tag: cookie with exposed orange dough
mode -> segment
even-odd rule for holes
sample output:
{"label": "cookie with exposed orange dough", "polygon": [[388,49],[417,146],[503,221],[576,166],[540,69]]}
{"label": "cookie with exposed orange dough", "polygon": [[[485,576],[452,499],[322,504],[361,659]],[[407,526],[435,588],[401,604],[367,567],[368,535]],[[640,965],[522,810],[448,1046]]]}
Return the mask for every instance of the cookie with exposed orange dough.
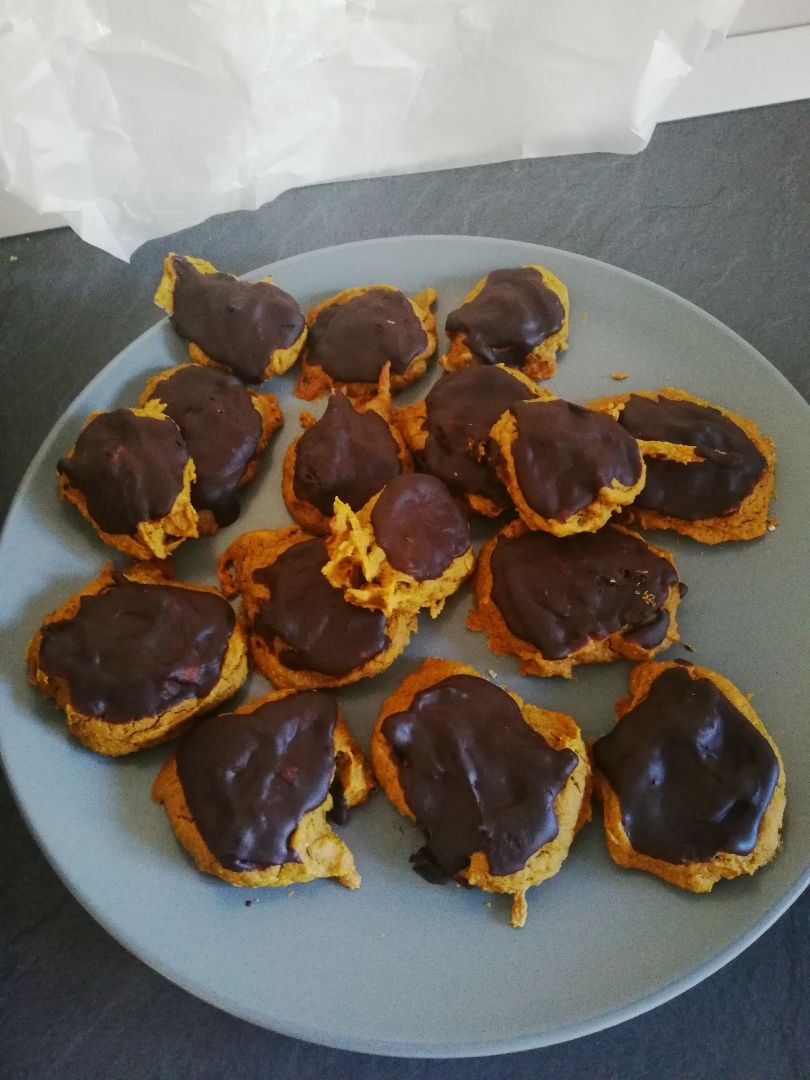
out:
{"label": "cookie with exposed orange dough", "polygon": [[633,501],[644,486],[645,466],[637,441],[612,418],[555,397],[545,390],[542,397],[516,403],[496,422],[491,432],[497,473],[509,493],[520,516],[530,529],[543,530],[558,536],[597,531],[616,513]]}
{"label": "cookie with exposed orange dough", "polygon": [[194,860],[198,869],[239,887],[284,886],[330,877],[355,890],[361,882],[349,848],[330,826],[330,819],[344,824],[347,809],[365,801],[374,786],[371,771],[344,720],[333,695],[319,691],[296,692],[287,690],[266,694],[229,714],[206,717],[181,740],[171,758],[164,764],[153,786],[153,798],[164,805],[177,839]]}
{"label": "cookie with exposed orange dough", "polygon": [[477,282],[463,300],[461,306],[450,313],[446,321],[446,330],[450,343],[447,353],[439,359],[445,370],[453,370],[473,364],[501,364],[520,369],[532,379],[547,379],[555,374],[557,353],[567,348],[569,317],[569,299],[566,285],[547,269],[534,263],[519,268],[495,270]]}
{"label": "cookie with exposed orange dough", "polygon": [[170,315],[174,330],[188,342],[189,358],[196,363],[224,367],[246,383],[260,383],[289,369],[298,358],[307,335],[304,317],[294,298],[276,286],[269,277],[257,282],[248,282],[219,271],[207,260],[169,253],[164,260],[163,273],[153,301]]}
{"label": "cookie with exposed orange dough", "polygon": [[167,558],[185,539],[199,536],[198,515],[191,501],[191,489],[196,477],[195,465],[178,426],[156,402],[150,402],[140,409],[122,409],[91,414],[70,451],[57,465],[61,498],[75,505],[104,543],[136,559]]}
{"label": "cookie with exposed orange dough", "polygon": [[778,851],[785,803],[785,772],[778,748],[749,701],[728,679],[708,669],[682,662],[639,664],[630,674],[630,696],[617,702],[615,728],[592,744],[595,787],[603,803],[606,841],[612,858],[621,866],[642,869],[691,892],[708,893],[719,879],[751,874],[772,860]]}
{"label": "cookie with exposed orange dough", "polygon": [[185,364],[160,372],[149,379],[141,396],[141,408],[151,401],[160,403],[164,411],[178,426],[195,465],[195,480],[191,490],[191,501],[198,515],[198,530],[201,535],[211,534],[236,520],[240,512],[238,493],[254,476],[261,456],[272,436],[283,424],[283,417],[274,395],[247,389],[239,379],[222,369],[194,364]]}
{"label": "cookie with exposed orange dough", "polygon": [[613,417],[640,442],[646,465],[645,486],[624,516],[644,529],[670,529],[706,544],[761,537],[768,527],[768,511],[773,492],[776,457],[773,441],[761,433],[755,422],[720,406],[713,405],[682,390],[666,386],[658,391],[640,391],[597,399],[588,406]]}
{"label": "cookie with exposed orange dough", "polygon": [[411,860],[419,874],[436,883],[454,878],[487,891],[512,895],[511,923],[517,927],[526,923],[526,890],[557,873],[579,828],[590,819],[590,766],[579,728],[570,716],[536,707],[480,677],[471,666],[442,659],[428,659],[384,701],[370,741],[373,767],[378,782],[398,812],[416,821],[428,842]]}
{"label": "cookie with exposed orange dough", "polygon": [[361,608],[345,600],[341,592],[330,585],[322,571],[329,557],[323,539],[310,537],[296,526],[275,530],[263,530],[243,534],[228,547],[219,560],[219,576],[225,596],[240,595],[249,631],[249,647],[254,666],[278,688],[301,690],[342,686],[383,672],[401,654],[416,627],[415,615],[399,611],[387,619],[381,612]]}
{"label": "cookie with exposed orange dough", "polygon": [[174,737],[196,717],[233,696],[247,677],[247,644],[245,634],[229,603],[217,590],[171,580],[167,564],[141,563],[119,572],[109,563],[98,576],[49,614],[27,648],[29,680],[64,711],[70,733],[96,753],[117,756],[144,749]]}
{"label": "cookie with exposed orange dough", "polygon": [[362,400],[376,395],[379,378],[386,364],[390,364],[390,386],[394,394],[410,385],[423,375],[436,348],[435,318],[432,309],[436,299],[436,291],[428,287],[413,297],[390,285],[379,284],[355,287],[337,293],[312,308],[306,318],[308,332],[295,394],[305,400],[313,400],[336,388],[344,388],[351,400]]}
{"label": "cookie with exposed orange dough", "polygon": [[392,420],[388,364],[381,374],[376,396],[363,401],[351,402],[343,390],[333,392],[322,417],[318,421],[306,412],[300,416],[306,432],[291,443],[285,456],[282,479],[282,495],[292,517],[307,531],[317,535],[327,535],[336,499],[340,499],[353,510],[358,510],[389,481],[412,468],[411,456],[397,427]]}
{"label": "cookie with exposed orange dough", "polygon": [[652,657],[679,639],[676,616],[684,590],[670,553],[646,543],[639,535],[613,524],[599,531],[560,539],[549,533],[531,531],[519,520],[510,523],[484,545],[479,556],[475,582],[475,607],[468,617],[468,628],[484,632],[492,652],[517,656],[524,674],[571,678],[575,665],[612,662],[624,658],[639,661]]}

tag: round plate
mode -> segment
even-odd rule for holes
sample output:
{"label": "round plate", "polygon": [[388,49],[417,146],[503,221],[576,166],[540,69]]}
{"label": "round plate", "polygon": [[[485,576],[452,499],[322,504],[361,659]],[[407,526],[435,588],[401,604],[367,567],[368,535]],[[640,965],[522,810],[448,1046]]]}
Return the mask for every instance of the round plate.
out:
{"label": "round plate", "polygon": [[[575,1037],[636,1015],[687,989],[742,951],[784,911],[809,880],[810,808],[806,705],[810,695],[810,673],[799,644],[806,639],[806,599],[801,587],[808,562],[810,411],[786,380],[733,332],[679,297],[625,272],[576,255],[512,241],[461,237],[416,237],[365,242],[299,255],[262,270],[307,307],[336,290],[381,281],[414,292],[429,284],[439,289],[438,326],[475,280],[493,268],[540,262],[568,283],[572,304],[570,345],[550,388],[578,403],[614,391],[674,385],[752,417],[775,439],[779,455],[777,529],[756,542],[707,547],[663,533],[655,541],[672,550],[689,591],[679,616],[682,638],[696,651],[670,650],[725,674],[753,697],[759,713],[780,746],[787,766],[789,814],[782,851],[774,863],[750,879],[720,883],[711,896],[691,895],[643,873],[619,870],[607,855],[598,818],[580,835],[559,875],[528,893],[529,917],[522,931],[508,925],[508,899],[462,888],[427,884],[410,869],[407,857],[422,843],[416,829],[377,794],[342,829],[364,880],[358,892],[324,881],[288,889],[240,890],[199,874],[175,841],[162,808],[150,801],[150,786],[167,751],[163,748],[115,761],[94,756],[68,737],[59,713],[26,683],[22,655],[42,616],[93,575],[109,555],[74,509],[56,498],[55,467],[91,410],[134,404],[148,374],[186,359],[184,347],[165,320],[127,347],[77,398],[36,455],[11,511],[1,544],[4,651],[10,673],[0,696],[0,744],[12,787],[37,840],[69,888],[103,926],[143,960],[192,993],[240,1017],[304,1039],[366,1052],[432,1056],[476,1055],[527,1049]],[[464,629],[470,590],[464,589],[435,623],[425,615],[407,652],[385,675],[339,693],[349,724],[365,743],[380,702],[427,655],[467,661],[534,703],[572,713],[589,737],[610,729],[615,701],[627,690],[628,664],[582,668],[574,681],[520,677],[513,660],[488,653],[483,636]],[[176,556],[178,577],[211,583],[217,554],[242,530],[287,525],[279,481],[284,448],[297,431],[302,402],[290,396],[296,371],[272,382],[287,423],[244,498],[242,518],[218,536],[186,544]],[[437,372],[432,373],[399,400],[421,397]],[[261,693],[267,685],[254,675],[247,691]],[[626,383],[610,381],[614,370],[630,372]]]}

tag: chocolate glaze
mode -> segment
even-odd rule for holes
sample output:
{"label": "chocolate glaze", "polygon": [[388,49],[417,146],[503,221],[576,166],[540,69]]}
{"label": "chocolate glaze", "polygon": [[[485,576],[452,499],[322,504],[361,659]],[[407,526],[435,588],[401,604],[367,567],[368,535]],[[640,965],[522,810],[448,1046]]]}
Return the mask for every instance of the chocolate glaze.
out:
{"label": "chocolate glaze", "polygon": [[408,710],[386,717],[381,731],[392,749],[405,799],[425,834],[432,861],[448,875],[455,875],[468,864],[473,851],[486,853],[491,874],[504,875],[521,870],[530,856],[559,834],[553,802],[578,763],[577,755],[571,750],[555,750],[523,720],[516,702],[504,691],[478,676],[454,675],[417,694]]}
{"label": "chocolate glaze", "polygon": [[481,495],[504,509],[512,504],[492,465],[484,454],[490,430],[501,415],[515,403],[529,396],[529,391],[520,381],[497,367],[471,366],[452,372],[446,372],[435,384],[425,399],[427,440],[421,455],[421,462],[426,470],[440,479],[455,493]]}
{"label": "chocolate glaze", "polygon": [[753,489],[766,467],[766,460],[742,429],[713,407],[662,397],[655,401],[631,394],[619,417],[619,423],[638,439],[668,442],[696,447],[705,460],[686,464],[646,457],[647,473],[644,489],[635,501],[640,506],[654,509],[689,521],[733,513]]}
{"label": "chocolate glaze", "polygon": [[559,399],[545,402],[518,402],[510,409],[517,422],[517,437],[511,448],[518,483],[528,505],[544,518],[564,521],[596,500],[600,488],[610,486],[613,479],[628,488],[636,483],[641,475],[642,462],[637,442],[611,418],[571,403]]}
{"label": "chocolate glaze", "polygon": [[189,365],[157,384],[153,397],[165,404],[167,413],[179,427],[196,467],[196,478],[191,491],[192,502],[197,510],[211,510],[220,526],[231,524],[239,515],[238,487],[245,470],[255,454],[262,430],[261,417],[253,405],[250,395],[239,380],[224,371],[199,365]]}
{"label": "chocolate glaze", "polygon": [[421,582],[438,578],[454,560],[469,550],[471,546],[469,523],[443,483],[435,477],[424,474],[407,473],[395,478],[385,488],[375,504],[371,514],[371,522],[377,542],[386,554],[391,566]]}
{"label": "chocolate glaze", "polygon": [[338,713],[336,699],[322,692],[310,691],[259,706],[252,712],[207,717],[182,739],[176,753],[176,766],[184,795],[199,832],[212,854],[226,869],[237,872],[302,861],[291,845],[292,835],[305,814],[324,804],[334,769],[333,735]]}
{"label": "chocolate glaze", "polygon": [[226,366],[245,382],[254,383],[264,381],[266,365],[275,351],[292,347],[304,328],[304,318],[295,300],[288,294],[274,285],[265,282],[249,283],[223,273],[202,273],[185,259],[176,256],[173,261],[176,277],[173,296],[172,324],[180,336],[197,344],[208,357]]}
{"label": "chocolate glaze", "polygon": [[307,359],[310,364],[319,366],[333,378],[343,382],[376,382],[385,363],[390,362],[392,373],[402,374],[410,362],[427,347],[428,338],[408,299],[402,292],[383,289],[373,289],[358,295],[344,303],[330,305],[322,310],[308,330]]}
{"label": "chocolate glaze", "polygon": [[284,643],[277,656],[284,665],[295,670],[309,670],[332,676],[344,676],[384,650],[389,643],[385,618],[381,613],[358,607],[345,601],[340,591],[331,586],[321,572],[329,557],[323,540],[313,539],[289,547],[271,566],[254,571],[254,581],[269,588],[270,598],[262,602],[252,626],[270,645],[276,636]]}
{"label": "chocolate glaze", "polygon": [[492,585],[491,595],[509,630],[517,637],[536,646],[545,659],[561,660],[593,640],[600,640],[617,631],[646,649],[661,643],[669,626],[669,613],[661,609],[678,577],[668,560],[654,554],[644,542],[610,527],[594,533],[561,538],[540,532],[529,532],[512,539],[500,537],[491,557]]}
{"label": "chocolate glaze", "polygon": [[132,535],[139,523],[158,520],[169,513],[183,486],[183,472],[189,456],[182,434],[174,421],[137,416],[130,409],[120,409],[99,415],[79,434],[72,455],[58,462],[58,471],[66,476],[71,486],[79,490],[85,497],[89,514],[101,529],[109,534]]}
{"label": "chocolate glaze", "polygon": [[541,273],[530,266],[516,269],[497,270],[490,273],[482,290],[476,297],[448,315],[445,326],[448,335],[463,335],[468,349],[483,363],[521,366],[533,349],[562,328],[564,317],[564,308],[558,296],[544,284]]}
{"label": "chocolate glaze", "polygon": [[217,682],[235,621],[232,608],[222,596],[177,587],[134,583],[116,573],[114,584],[98,595],[83,597],[78,612],[70,618],[43,627],[38,666],[48,675],[66,680],[70,702],[79,712],[115,724],[160,714],[184,700],[205,697]]}
{"label": "chocolate glaze", "polygon": [[595,761],[619,799],[624,828],[635,850],[673,864],[708,861],[721,851],[744,856],[755,848],[761,819],[773,795],[779,772],[778,761],[769,743],[708,679],[692,679],[686,667],[666,669],[653,683],[646,698],[618,722],[612,731],[594,743]]}
{"label": "chocolate glaze", "polygon": [[357,412],[342,392],[332,395],[322,418],[301,436],[296,447],[293,488],[296,497],[314,505],[325,515],[332,516],[335,497],[339,497],[354,510],[358,510],[391,479],[399,474],[401,467],[397,445],[385,421],[375,411]]}

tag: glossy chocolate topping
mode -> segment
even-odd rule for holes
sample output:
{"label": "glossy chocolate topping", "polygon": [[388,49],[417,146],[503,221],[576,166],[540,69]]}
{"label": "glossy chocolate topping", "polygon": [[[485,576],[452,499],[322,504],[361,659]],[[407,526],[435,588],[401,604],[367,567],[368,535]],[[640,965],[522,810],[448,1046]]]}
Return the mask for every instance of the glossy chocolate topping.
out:
{"label": "glossy chocolate topping", "polygon": [[523,720],[518,706],[506,692],[479,677],[456,674],[417,694],[408,710],[385,718],[381,732],[391,746],[405,800],[425,833],[431,859],[450,876],[465,868],[473,851],[486,853],[491,874],[502,875],[520,871],[532,854],[559,834],[553,802],[578,763],[573,750],[555,750]]}
{"label": "glossy chocolate topping", "polygon": [[197,510],[211,510],[220,526],[231,524],[238,517],[240,509],[237,494],[239,483],[256,450],[262,431],[261,419],[251,400],[250,395],[239,380],[224,371],[200,365],[192,365],[183,368],[157,385],[152,397],[165,404],[167,413],[179,427],[196,466],[196,478],[191,491],[192,502]]}
{"label": "glossy chocolate topping", "polygon": [[560,399],[546,402],[518,402],[510,409],[517,422],[517,438],[511,447],[518,483],[526,501],[532,509],[545,518],[564,521],[596,500],[600,489],[611,485],[614,480],[626,487],[631,487],[640,478],[642,463],[637,441],[611,418]]}
{"label": "glossy chocolate topping", "polygon": [[644,488],[636,500],[638,505],[688,520],[695,520],[732,513],[753,489],[766,467],[765,459],[743,430],[716,409],[686,401],[672,400],[662,397],[655,401],[632,394],[620,414],[619,422],[638,439],[668,442],[696,447],[706,460],[685,464],[647,457],[647,474]]}
{"label": "glossy chocolate topping", "polygon": [[312,539],[290,547],[269,567],[255,571],[253,580],[269,589],[270,598],[262,602],[254,622],[254,630],[270,644],[276,636],[283,642],[278,652],[279,659],[287,667],[296,670],[309,670],[332,676],[343,676],[387,648],[386,619],[381,613],[358,607],[345,601],[340,591],[331,586],[321,572],[329,556],[321,539]]}
{"label": "glossy chocolate topping", "polygon": [[392,373],[402,374],[410,362],[427,347],[427,336],[407,297],[399,290],[373,289],[358,295],[344,303],[333,304],[323,309],[309,329],[307,358],[310,364],[321,366],[332,378],[345,382],[376,382],[385,363],[390,361]]}
{"label": "glossy chocolate topping", "polygon": [[421,456],[424,469],[441,479],[455,493],[481,495],[505,509],[511,502],[505,488],[498,478],[492,465],[484,455],[490,430],[501,415],[515,403],[529,396],[529,391],[521,382],[497,367],[471,366],[452,372],[446,372],[435,384],[425,399],[427,440]]}
{"label": "glossy chocolate topping", "polygon": [[541,273],[529,266],[516,269],[497,270],[490,273],[482,290],[476,297],[448,315],[445,326],[448,335],[463,334],[467,348],[481,361],[490,364],[522,365],[533,349],[562,328],[564,317],[564,308],[558,296],[544,284]]}
{"label": "glossy chocolate topping", "polygon": [[295,343],[304,328],[304,318],[295,300],[288,294],[274,285],[265,282],[249,283],[223,273],[202,273],[185,259],[176,256],[173,261],[176,275],[173,297],[174,311],[171,322],[180,336],[197,344],[208,357],[226,366],[244,382],[261,382],[270,357],[276,350],[289,348]]}
{"label": "glossy chocolate topping", "polygon": [[491,557],[492,599],[513,635],[536,646],[545,659],[562,660],[592,640],[600,640],[617,631],[624,631],[627,638],[648,649],[661,643],[669,626],[669,613],[661,609],[678,577],[670,562],[654,554],[644,542],[610,527],[594,533],[558,538],[543,532],[529,532],[515,538],[499,538]]}
{"label": "glossy chocolate topping", "polygon": [[325,516],[332,516],[335,497],[339,497],[354,510],[358,510],[390,480],[399,474],[401,468],[397,445],[385,421],[375,411],[357,412],[342,392],[332,395],[322,418],[301,436],[296,447],[293,489],[297,498],[315,505]]}
{"label": "glossy chocolate topping", "polygon": [[66,680],[71,705],[81,713],[112,723],[122,723],[162,713],[183,700],[205,697],[216,684],[235,621],[233,610],[224,597],[177,587],[133,583],[116,573],[115,583],[99,595],[84,597],[76,616],[43,627],[38,666],[48,675]]}
{"label": "glossy chocolate topping", "polygon": [[385,552],[391,566],[421,582],[440,577],[453,561],[471,548],[469,523],[444,484],[435,477],[426,474],[406,473],[392,480],[379,497],[371,513],[371,522],[377,542]]}
{"label": "glossy chocolate topping", "polygon": [[85,497],[89,514],[102,530],[111,534],[133,535],[139,523],[158,520],[169,513],[183,486],[183,473],[189,454],[179,428],[173,421],[137,416],[128,409],[119,409],[112,412],[99,414],[79,435],[72,455],[59,461],[57,468]]}
{"label": "glossy chocolate topping", "polygon": [[744,856],[755,848],[760,823],[774,791],[780,769],[770,744],[707,678],[691,679],[688,668],[669,668],[655,680],[646,698],[616,724],[613,730],[594,744],[595,761],[619,799],[624,828],[635,850],[673,864],[708,861],[721,851]]}
{"label": "glossy chocolate topping", "polygon": [[207,717],[182,739],[176,753],[176,766],[184,795],[199,832],[211,852],[226,869],[238,872],[302,860],[291,846],[292,835],[305,814],[323,804],[327,796],[334,767],[333,733],[338,713],[336,699],[322,692],[310,691],[265,704],[251,712]]}

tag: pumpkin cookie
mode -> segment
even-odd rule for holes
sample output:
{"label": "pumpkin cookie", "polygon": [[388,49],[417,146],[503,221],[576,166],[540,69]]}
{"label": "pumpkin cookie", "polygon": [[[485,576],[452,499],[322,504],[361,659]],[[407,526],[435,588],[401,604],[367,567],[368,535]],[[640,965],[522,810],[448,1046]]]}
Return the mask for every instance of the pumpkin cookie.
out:
{"label": "pumpkin cookie", "polygon": [[230,605],[217,590],[170,580],[165,565],[142,563],[122,572],[108,564],[97,577],[48,616],[28,647],[29,680],[64,711],[70,732],[86,746],[101,754],[116,756],[140,750],[174,737],[194,718],[230,698],[247,677],[246,637]]}
{"label": "pumpkin cookie", "polygon": [[647,871],[692,892],[709,892],[718,880],[753,873],[771,860],[778,850],[785,802],[785,774],[778,748],[753,709],[750,702],[730,681],[707,669],[682,662],[640,664],[631,671],[630,696],[617,703],[617,723],[611,732],[595,741],[592,748],[596,789],[603,803],[606,840],[610,854],[619,865]]}
{"label": "pumpkin cookie", "polygon": [[218,271],[206,260],[169,253],[164,261],[163,276],[155,295],[155,303],[169,314],[175,331],[187,341],[190,359],[197,363],[224,367],[246,383],[258,383],[288,370],[298,358],[306,336],[305,321],[296,301],[266,278],[258,282],[248,282]]}
{"label": "pumpkin cookie", "polygon": [[207,717],[185,736],[161,770],[153,786],[153,798],[164,805],[177,838],[194,859],[198,869],[238,886],[285,886],[331,876],[352,890],[361,882],[348,846],[331,830],[328,820],[338,803],[342,810],[365,801],[373,787],[371,773],[332,696],[315,690],[298,694],[290,690],[271,693],[247,704],[231,714]]}

